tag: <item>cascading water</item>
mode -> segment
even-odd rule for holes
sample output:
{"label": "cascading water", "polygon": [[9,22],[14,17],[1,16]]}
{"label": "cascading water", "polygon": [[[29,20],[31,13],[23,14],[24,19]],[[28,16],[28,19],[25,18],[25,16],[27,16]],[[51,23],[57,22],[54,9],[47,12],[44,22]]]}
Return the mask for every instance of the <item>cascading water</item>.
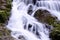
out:
{"label": "cascading water", "polygon": [[60,11],[59,13],[60,9],[60,4],[59,0],[58,1],[54,0],[13,0],[12,5],[13,5],[12,8],[11,12],[11,16],[8,23],[7,28],[11,30],[11,32],[12,30],[11,35],[18,40],[19,39],[22,37],[25,39],[23,40],[50,40],[49,35],[49,29],[45,27],[45,25],[37,21],[38,20],[34,18],[34,13],[39,9],[45,9],[49,11],[49,13],[50,11],[52,15],[55,15],[60,21],[60,14],[59,16]]}

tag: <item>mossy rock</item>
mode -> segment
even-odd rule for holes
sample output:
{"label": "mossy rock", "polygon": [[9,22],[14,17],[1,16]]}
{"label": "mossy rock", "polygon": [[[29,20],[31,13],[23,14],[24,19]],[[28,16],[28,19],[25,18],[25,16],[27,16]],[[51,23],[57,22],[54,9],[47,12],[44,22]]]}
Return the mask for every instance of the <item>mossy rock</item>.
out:
{"label": "mossy rock", "polygon": [[[11,5],[12,0],[1,0],[0,5],[1,3],[0,7],[1,5],[0,10],[0,23],[4,23],[8,20],[10,15]],[[5,4],[5,5],[4,6],[4,4]],[[2,7],[2,8],[1,9],[1,7]],[[5,7],[5,8],[4,9],[4,7]]]}
{"label": "mossy rock", "polygon": [[[0,40],[14,40],[14,38],[12,38],[10,34],[12,32],[5,27],[6,24],[4,24],[8,21],[6,20],[9,20],[10,12],[11,8],[11,4],[12,0],[1,0],[0,3]],[[3,3],[3,1],[4,1],[4,2]]]}
{"label": "mossy rock", "polygon": [[0,37],[3,36],[11,35],[10,34],[11,31],[6,28],[5,25],[5,24],[0,23]]}
{"label": "mossy rock", "polygon": [[50,34],[50,38],[53,40],[60,40],[60,30],[56,29],[54,29]]}
{"label": "mossy rock", "polygon": [[34,17],[39,21],[43,23],[46,23],[50,25],[54,24],[55,20],[56,22],[57,17],[51,15],[51,13],[49,11],[41,9],[40,9],[36,11]]}
{"label": "mossy rock", "polygon": [[57,17],[52,15],[48,10],[46,10],[40,9],[36,11],[34,16],[39,22],[49,24],[47,25],[52,25],[54,27],[60,27],[60,22],[57,18]]}
{"label": "mossy rock", "polygon": [[7,11],[1,10],[0,11],[0,23],[5,23],[7,21],[10,14],[10,13],[5,12]]}
{"label": "mossy rock", "polygon": [[46,10],[45,10],[40,9],[36,11],[34,16],[39,22],[49,24],[47,25],[52,25],[54,28],[51,30],[50,37],[52,40],[60,40],[60,21],[57,20],[57,17],[53,16],[52,16],[50,12]]}

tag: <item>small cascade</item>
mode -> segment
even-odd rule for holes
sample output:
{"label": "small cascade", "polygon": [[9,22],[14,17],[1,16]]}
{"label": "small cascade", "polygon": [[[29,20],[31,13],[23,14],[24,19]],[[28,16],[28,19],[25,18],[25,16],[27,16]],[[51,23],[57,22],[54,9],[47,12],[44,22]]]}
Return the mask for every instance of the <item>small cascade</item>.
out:
{"label": "small cascade", "polygon": [[38,21],[34,16],[35,12],[39,9],[43,9],[44,11],[44,9],[48,10],[51,14],[55,16],[60,20],[60,14],[59,16],[60,12],[59,13],[60,9],[60,4],[59,0],[58,1],[56,0],[13,0],[12,5],[11,16],[8,22],[7,28],[11,30],[12,32],[11,31],[11,36],[17,39],[18,40],[22,38],[24,38],[24,40],[50,40],[49,35],[49,29],[47,28],[46,27],[43,23],[38,22]]}

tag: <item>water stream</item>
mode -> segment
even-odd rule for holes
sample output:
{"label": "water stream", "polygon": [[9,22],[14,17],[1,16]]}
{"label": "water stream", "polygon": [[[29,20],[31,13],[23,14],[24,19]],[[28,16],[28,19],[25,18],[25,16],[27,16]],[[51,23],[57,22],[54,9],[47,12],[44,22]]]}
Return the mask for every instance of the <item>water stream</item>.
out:
{"label": "water stream", "polygon": [[[7,28],[11,30],[12,32],[11,31],[11,36],[17,39],[18,40],[22,38],[23,36],[24,39],[22,40],[50,40],[49,35],[49,29],[45,27],[45,25],[44,24],[37,21],[38,20],[34,18],[34,16],[35,12],[39,9],[43,9],[44,10],[45,9],[49,11],[50,13],[51,11],[51,14],[55,16],[60,20],[60,1],[58,0],[13,0],[12,4],[11,15],[11,16],[8,22]],[[30,12],[28,11],[31,10]]]}

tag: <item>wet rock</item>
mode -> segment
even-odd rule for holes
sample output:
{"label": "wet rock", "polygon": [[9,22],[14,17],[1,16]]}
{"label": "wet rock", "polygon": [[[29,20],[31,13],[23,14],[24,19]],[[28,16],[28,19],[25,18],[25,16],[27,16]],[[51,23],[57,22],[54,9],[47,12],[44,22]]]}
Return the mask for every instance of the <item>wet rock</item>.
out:
{"label": "wet rock", "polygon": [[57,29],[53,30],[50,34],[50,38],[53,40],[60,40],[60,30],[55,30]]}
{"label": "wet rock", "polygon": [[0,0],[0,40],[14,40],[13,36],[12,38],[10,34],[11,31],[9,30],[5,27],[7,25],[4,23],[7,23],[7,21],[9,18],[11,7],[11,0]]}
{"label": "wet rock", "polygon": [[2,40],[13,40],[15,39],[10,36],[3,36],[1,37],[0,38]]}
{"label": "wet rock", "polygon": [[9,18],[9,16],[10,14],[3,10],[1,10],[0,13],[0,23],[5,23]]}
{"label": "wet rock", "polygon": [[43,23],[51,24],[55,22],[57,18],[57,17],[51,15],[51,13],[49,11],[41,9],[40,9],[36,11],[34,17],[39,21]]}
{"label": "wet rock", "polygon": [[13,36],[12,38],[10,34],[12,32],[6,28],[5,25],[6,24],[0,23],[0,40],[14,40]]}
{"label": "wet rock", "polygon": [[[50,12],[46,10],[42,10],[42,9],[40,9],[36,11],[34,16],[40,22],[48,25],[45,25],[46,26],[46,28],[50,29],[50,38],[51,38],[51,40],[60,40],[60,21],[57,19],[57,17],[51,15]],[[53,29],[51,30],[51,28]],[[51,26],[53,26],[51,27]],[[53,28],[52,27],[53,27]]]}
{"label": "wet rock", "polygon": [[21,35],[17,38],[21,40],[26,40],[23,35]]}

